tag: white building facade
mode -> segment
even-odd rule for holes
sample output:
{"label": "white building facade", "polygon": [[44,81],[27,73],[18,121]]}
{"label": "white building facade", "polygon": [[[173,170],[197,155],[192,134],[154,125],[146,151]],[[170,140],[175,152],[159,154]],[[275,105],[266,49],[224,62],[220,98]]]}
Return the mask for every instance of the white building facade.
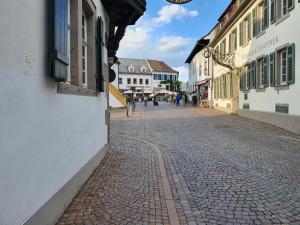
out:
{"label": "white building facade", "polygon": [[[1,33],[0,50],[0,99],[1,103],[0,114],[0,225],[32,224],[47,225],[54,224],[76,194],[103,158],[109,147],[108,124],[108,102],[106,85],[110,80],[110,69],[113,53],[118,49],[109,48],[107,44],[119,39],[108,32],[113,25],[110,21],[109,1],[91,0],[74,1],[62,0],[45,1],[33,0],[23,3],[17,0],[11,0],[1,3],[0,12],[0,28],[6,32]],[[141,15],[145,9],[132,8],[132,4],[128,4],[127,14]],[[120,15],[123,21],[133,19]],[[118,0],[113,3],[119,8]]]}
{"label": "white building facade", "polygon": [[213,39],[213,32],[212,32],[201,39],[197,41],[196,45],[185,62],[188,63],[189,74],[189,78],[188,85],[191,92],[195,92],[199,103],[206,102],[210,107],[213,103],[212,104],[213,99],[212,96],[213,94],[212,85],[213,66],[214,66],[212,57],[206,57],[206,48],[209,44],[211,39]]}
{"label": "white building facade", "polygon": [[[287,1],[279,1],[265,0],[263,1],[232,1],[227,9],[220,18],[217,26],[215,29],[216,38],[212,41],[211,46],[220,52],[220,57],[231,55],[233,59],[234,70],[232,71],[220,65],[216,65],[214,69],[214,75],[219,78],[215,80],[215,101],[215,106],[223,109],[228,108],[228,112],[238,112],[240,115],[255,119],[275,125],[300,134],[300,110],[297,98],[300,96],[300,82],[297,82],[300,72],[300,68],[296,64],[300,61],[296,53],[300,51],[300,32],[293,28],[295,27],[300,18],[300,7],[299,2],[293,0]],[[239,79],[239,87],[237,83],[238,78]]]}
{"label": "white building facade", "polygon": [[131,90],[133,87],[136,91],[147,90],[152,90],[152,74],[150,69],[146,60],[140,59],[130,59],[120,58],[119,61],[120,62],[119,69],[119,77],[118,82],[120,92],[121,91]]}

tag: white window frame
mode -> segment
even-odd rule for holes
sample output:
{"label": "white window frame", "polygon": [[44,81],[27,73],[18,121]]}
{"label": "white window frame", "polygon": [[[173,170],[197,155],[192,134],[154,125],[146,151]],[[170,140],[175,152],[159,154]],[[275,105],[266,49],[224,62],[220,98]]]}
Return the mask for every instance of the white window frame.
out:
{"label": "white window frame", "polygon": [[119,78],[118,81],[119,84],[122,84],[123,83],[123,79],[121,78]]}
{"label": "white window frame", "polygon": [[128,68],[129,72],[135,72],[134,66],[132,65],[131,64]]}
{"label": "white window frame", "polygon": [[130,85],[131,85],[131,78],[127,78],[127,84]]}
{"label": "white window frame", "polygon": [[[276,4],[276,11],[277,17],[278,19],[283,18],[289,15],[288,0],[279,0],[281,1],[277,1]],[[286,8],[286,12],[284,14],[284,8]]]}
{"label": "white window frame", "polygon": [[[288,72],[287,61],[287,48],[283,48],[277,52],[278,59],[277,64],[277,70],[279,74],[280,80],[280,84],[283,85],[287,85],[288,83],[288,75],[287,70]],[[285,53],[285,57],[283,56]],[[284,72],[285,70],[285,74]],[[285,80],[284,78],[285,76]]]}
{"label": "white window frame", "polygon": [[264,58],[262,57],[263,58],[259,58],[257,61],[257,76],[259,83],[259,88],[263,88],[264,86]]}
{"label": "white window frame", "polygon": [[88,63],[87,64],[88,56],[88,49],[87,24],[87,17],[84,11],[82,11],[82,44],[81,48],[82,52],[82,57],[81,61],[82,65],[81,72],[81,82],[82,86],[87,87],[88,83],[87,78],[88,80],[88,69],[87,71]]}
{"label": "white window frame", "polygon": [[258,35],[262,33],[264,30],[264,5],[263,1],[259,3],[257,7],[257,13],[256,17],[257,21],[256,24],[257,22],[256,26],[257,32]]}

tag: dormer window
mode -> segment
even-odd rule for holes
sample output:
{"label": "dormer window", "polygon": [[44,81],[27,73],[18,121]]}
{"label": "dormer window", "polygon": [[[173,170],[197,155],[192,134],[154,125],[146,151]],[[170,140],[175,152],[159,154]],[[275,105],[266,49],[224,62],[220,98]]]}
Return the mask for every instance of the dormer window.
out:
{"label": "dormer window", "polygon": [[135,70],[133,65],[130,65],[128,68],[129,73],[130,72],[134,72]]}
{"label": "dormer window", "polygon": [[145,73],[146,71],[146,67],[144,66],[143,65],[140,69],[141,72]]}

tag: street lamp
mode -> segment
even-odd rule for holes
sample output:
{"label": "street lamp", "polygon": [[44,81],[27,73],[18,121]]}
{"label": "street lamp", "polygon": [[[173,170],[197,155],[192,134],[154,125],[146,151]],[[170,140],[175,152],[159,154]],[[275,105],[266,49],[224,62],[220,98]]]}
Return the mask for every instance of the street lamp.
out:
{"label": "street lamp", "polygon": [[169,2],[175,4],[183,4],[193,1],[191,0],[166,0]]}

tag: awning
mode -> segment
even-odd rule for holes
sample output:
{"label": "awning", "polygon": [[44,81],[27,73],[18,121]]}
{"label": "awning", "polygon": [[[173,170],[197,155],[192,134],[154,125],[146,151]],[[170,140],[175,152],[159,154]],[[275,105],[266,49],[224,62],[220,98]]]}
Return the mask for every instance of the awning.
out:
{"label": "awning", "polygon": [[195,84],[199,85],[202,85],[207,83],[209,81],[205,80],[201,80],[203,81],[199,81]]}

